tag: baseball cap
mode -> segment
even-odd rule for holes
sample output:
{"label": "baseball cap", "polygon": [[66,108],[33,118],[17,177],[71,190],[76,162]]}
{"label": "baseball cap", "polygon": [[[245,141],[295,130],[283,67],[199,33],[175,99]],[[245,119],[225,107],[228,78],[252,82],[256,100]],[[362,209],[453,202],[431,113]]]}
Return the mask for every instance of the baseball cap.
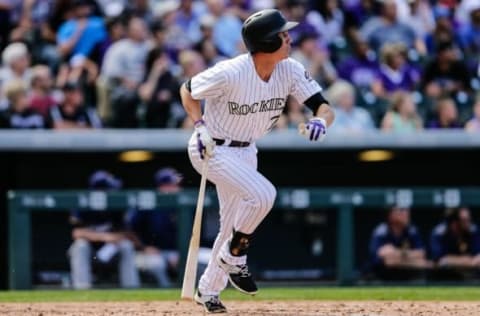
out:
{"label": "baseball cap", "polygon": [[104,170],[99,170],[97,171],[96,171],[90,176],[89,181],[89,188],[94,189],[121,189],[122,187],[122,181],[118,178],[117,178],[110,173]]}
{"label": "baseball cap", "polygon": [[158,186],[168,184],[179,184],[183,178],[181,174],[177,172],[178,171],[173,168],[162,168],[156,172],[154,177],[155,183]]}

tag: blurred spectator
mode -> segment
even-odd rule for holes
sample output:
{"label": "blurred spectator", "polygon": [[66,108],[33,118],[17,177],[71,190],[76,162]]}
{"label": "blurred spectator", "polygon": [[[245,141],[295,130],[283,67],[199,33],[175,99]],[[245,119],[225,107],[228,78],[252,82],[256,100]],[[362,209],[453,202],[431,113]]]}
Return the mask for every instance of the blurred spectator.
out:
{"label": "blurred spectator", "polygon": [[205,14],[204,9],[199,8],[198,2],[195,6],[193,0],[180,0],[180,4],[178,9],[175,15],[175,24],[181,28],[188,39],[190,44],[198,42],[201,38],[200,23],[201,18]]}
{"label": "blurred spectator", "polygon": [[127,0],[95,0],[95,1],[99,8],[103,16],[104,16],[108,19],[116,18],[122,16],[122,14],[125,14],[125,11],[127,7]]}
{"label": "blurred spectator", "polygon": [[105,39],[99,46],[99,52],[100,56],[99,57],[100,65],[103,63],[105,55],[107,51],[110,46],[124,38],[126,32],[124,23],[121,17],[114,17],[106,20],[105,22],[107,31],[107,35]]}
{"label": "blurred spectator", "polygon": [[377,51],[379,51],[385,44],[392,43],[404,43],[408,49],[421,47],[421,40],[416,38],[416,34],[411,26],[401,22],[398,20],[397,11],[397,5],[395,0],[382,0],[380,3],[380,16],[371,17],[362,27],[360,33],[361,31],[362,36],[368,40],[371,47]]}
{"label": "blurred spectator", "polygon": [[201,39],[194,45],[194,49],[202,55],[205,60],[207,66],[213,66],[218,62],[222,60],[226,59],[226,57],[222,56],[219,50],[215,44],[213,40],[213,27],[215,23],[215,18],[210,15],[204,15],[200,21]]}
{"label": "blurred spectator", "polygon": [[[123,222],[123,212],[119,211],[74,210],[71,214],[70,222],[73,227],[72,232],[73,242],[69,250],[72,282],[74,289],[87,289],[92,287],[92,264],[97,268],[109,269],[110,270],[113,264],[118,264],[118,270],[120,286],[126,288],[135,288],[140,286],[138,271],[135,265],[135,253],[133,243],[127,238],[127,234]],[[99,170],[91,175],[89,181],[89,188],[96,191],[103,190],[107,191],[112,190],[121,189],[123,182],[104,170]]]}
{"label": "blurred spectator", "polygon": [[433,229],[430,242],[431,244],[432,259],[441,267],[467,268],[480,267],[480,234],[476,225],[472,221],[469,208],[457,208],[447,210],[444,222],[439,224]]}
{"label": "blurred spectator", "polygon": [[313,5],[312,10],[307,13],[306,20],[315,27],[316,32],[320,35],[320,40],[327,46],[332,44],[336,41],[343,37],[344,15],[342,11],[339,7],[339,0],[326,0],[322,1],[316,1]]}
{"label": "blurred spectator", "polygon": [[49,109],[58,103],[54,96],[52,89],[53,87],[53,80],[51,72],[49,67],[45,65],[37,65],[32,68],[31,90],[29,95],[31,108],[35,110],[41,114],[45,117],[48,115]]}
{"label": "blurred spectator", "polygon": [[[307,9],[307,0],[286,0],[286,4],[285,8],[286,10],[285,14],[290,20],[295,21],[299,23],[294,29],[289,30],[289,35],[293,44],[298,43],[302,34],[316,34],[318,35],[314,25],[312,23],[307,17],[308,12]],[[318,43],[324,44],[320,38]],[[318,16],[318,13],[313,13],[313,15]]]}
{"label": "blurred spectator", "polygon": [[[245,21],[252,13],[256,11],[251,9],[254,4],[252,0],[229,0],[228,7],[228,11],[232,14],[238,17],[241,21]],[[261,1],[255,1],[258,2],[263,2]]]}
{"label": "blurred spectator", "polygon": [[372,85],[372,92],[379,97],[389,97],[393,92],[401,90],[408,91],[412,91],[419,81],[420,77],[419,73],[411,66],[407,63],[406,58],[407,53],[406,48],[403,44],[397,43],[395,44],[387,44],[381,48],[381,64],[379,69],[378,78]]}
{"label": "blurred spectator", "polygon": [[205,0],[210,13],[215,19],[215,23],[213,29],[213,39],[215,46],[219,49],[221,53],[229,57],[233,57],[240,53],[243,46],[243,42],[241,36],[242,23],[238,17],[225,10],[226,8],[226,0]]}
{"label": "blurred spectator", "polygon": [[94,108],[87,107],[84,103],[84,98],[80,87],[77,83],[71,82],[67,82],[62,89],[64,95],[63,100],[59,105],[51,107],[49,113],[49,127],[56,129],[77,129],[100,128],[103,126]]}
{"label": "blurred spectator", "polygon": [[150,45],[147,38],[148,32],[145,22],[141,19],[137,17],[131,17],[128,22],[127,33],[127,38],[117,41],[107,50],[101,72],[103,77],[107,82],[113,118],[111,124],[115,127],[137,127],[137,105],[139,101],[137,90],[145,75],[145,64]]}
{"label": "blurred spectator", "polygon": [[[0,90],[2,86],[8,82],[16,80],[22,80],[27,88],[29,87],[31,79],[30,59],[27,46],[25,44],[18,42],[9,44],[3,51],[2,56],[3,67],[0,70]],[[6,106],[6,99],[0,99],[0,109],[4,109]]]}
{"label": "blurred spectator", "polygon": [[465,55],[467,59],[467,64],[470,66],[476,66],[480,58],[480,1],[476,1],[475,3],[472,2],[469,8],[470,16],[470,20],[464,24],[459,30],[459,36],[461,48]]}
{"label": "blurred spectator", "polygon": [[164,33],[164,44],[166,49],[172,51],[176,54],[181,51],[188,48],[192,45],[192,41],[188,36],[187,31],[183,28],[185,25],[178,24],[177,17],[179,6],[179,1],[175,0],[169,0],[167,1],[162,1],[158,2],[155,6],[155,13],[156,21],[152,24],[156,24],[159,20],[161,22],[163,27]]}
{"label": "blurred spectator", "polygon": [[180,82],[184,82],[190,78],[197,74],[206,68],[204,60],[200,54],[195,51],[191,50],[182,51],[179,55],[179,63],[181,67],[182,71],[180,77]]}
{"label": "blurred spectator", "polygon": [[[138,210],[129,212],[127,219],[127,224],[137,245],[140,250],[136,252],[136,264],[139,269],[154,275],[159,287],[170,287],[171,283],[168,271],[178,269],[179,254],[177,248],[177,230],[175,209],[164,208],[153,210]],[[173,194],[181,191],[181,183],[182,177],[174,168],[164,168],[157,171],[154,177],[155,184],[158,192],[162,194]]]}
{"label": "blurred spectator", "polygon": [[425,66],[424,72],[422,76],[422,86],[426,95],[433,98],[437,98],[443,95],[451,95],[461,91],[468,91],[470,88],[470,73],[465,63],[459,59],[459,57],[452,42],[443,42],[438,45],[437,50],[437,54],[435,58]]}
{"label": "blurred spectator", "polygon": [[343,5],[345,13],[345,24],[346,36],[351,39],[355,38],[359,36],[359,30],[365,22],[369,20],[376,15],[375,9],[376,7],[376,0],[354,0],[350,1],[343,1]]}
{"label": "blurred spectator", "polygon": [[26,42],[31,49],[30,54],[32,55],[34,62],[40,62],[49,64],[51,67],[55,67],[58,63],[59,57],[55,46],[55,34],[49,26],[48,21],[57,1],[53,0],[24,0],[21,8],[20,19],[15,28],[11,31],[10,38],[11,41],[19,41]]}
{"label": "blurred spectator", "polygon": [[311,111],[305,106],[301,105],[293,96],[288,96],[286,103],[285,112],[281,116],[278,121],[275,127],[280,129],[284,128],[297,129],[299,124],[307,122],[311,115]]}
{"label": "blurred spectator", "polygon": [[[175,103],[180,103],[179,90],[180,85],[174,76],[170,73],[170,63],[169,58],[165,52],[160,48],[154,48],[147,57],[146,67],[149,71],[144,82],[139,86],[139,94],[142,101],[146,104],[145,125],[147,127],[161,128],[170,127],[177,127],[178,122],[171,122],[171,119],[175,117],[173,114]],[[183,121],[185,115],[179,120]]]}
{"label": "blurred spectator", "polygon": [[[107,34],[102,17],[92,16],[92,9],[91,2],[87,0],[72,0],[71,5],[71,17],[61,25],[57,33],[57,41],[58,49],[62,57],[74,64],[78,64],[87,58],[91,58],[98,45],[106,39]],[[99,62],[98,58],[95,62]]]}
{"label": "blurred spectator", "polygon": [[318,36],[314,33],[305,33],[300,35],[297,42],[298,48],[292,52],[292,57],[302,63],[311,76],[323,86],[328,86],[336,79],[337,75],[336,70],[329,58],[327,53],[320,48],[317,41]]}
{"label": "blurred spectator", "polygon": [[[430,4],[428,0],[407,0],[408,4],[408,14],[401,20],[406,24],[411,26],[415,32],[418,39],[423,39],[434,30],[435,26],[435,21]],[[422,55],[426,53],[424,49],[421,53]]]}
{"label": "blurred spectator", "polygon": [[432,129],[449,128],[461,128],[458,117],[458,111],[454,100],[450,98],[440,98],[436,104],[436,118],[428,123],[427,127]]}
{"label": "blurred spectator", "polygon": [[429,54],[438,54],[438,46],[444,43],[450,42],[455,46],[456,43],[458,43],[458,37],[455,31],[451,18],[451,13],[449,9],[443,6],[435,6],[434,12],[436,21],[435,28],[431,33],[427,34],[425,40],[427,48]]}
{"label": "blurred spectator", "polygon": [[473,117],[468,121],[467,122],[465,126],[465,130],[469,132],[480,132],[480,97],[477,97],[476,101],[473,107]]}
{"label": "blurred spectator", "polygon": [[378,77],[379,67],[378,63],[376,59],[376,55],[374,51],[370,49],[368,42],[364,40],[361,36],[357,36],[353,41],[353,49],[352,54],[344,59],[337,67],[339,76],[344,79],[352,83],[356,87],[361,90],[370,90],[374,80]]}
{"label": "blurred spectator", "polygon": [[356,99],[355,96],[355,89],[348,81],[339,80],[334,83],[326,92],[329,101],[334,106],[335,116],[335,122],[330,129],[333,131],[359,133],[371,131],[375,129],[374,123],[370,114],[368,111],[362,108],[355,106]]}
{"label": "blurred spectator", "polygon": [[0,128],[32,129],[38,129],[45,128],[45,121],[43,115],[30,108],[29,100],[26,87],[23,81],[17,79],[9,82],[5,85],[4,90],[6,96],[9,103],[9,108],[3,112],[0,112]]}
{"label": "blurred spectator", "polygon": [[413,132],[421,130],[423,125],[410,92],[398,91],[393,94],[391,98],[391,109],[385,115],[381,124],[381,128],[383,131],[404,132]]}
{"label": "blurred spectator", "polygon": [[379,277],[387,279],[399,279],[410,278],[418,276],[418,269],[426,268],[432,265],[426,259],[425,247],[417,229],[410,221],[410,209],[394,206],[388,212],[386,221],[378,225],[373,232],[370,241],[369,249],[371,261],[371,266]]}
{"label": "blurred spectator", "polygon": [[123,13],[123,16],[134,16],[138,17],[144,21],[147,26],[150,26],[154,22],[155,18],[155,4],[160,4],[168,1],[165,0],[129,0],[125,2],[127,5]]}

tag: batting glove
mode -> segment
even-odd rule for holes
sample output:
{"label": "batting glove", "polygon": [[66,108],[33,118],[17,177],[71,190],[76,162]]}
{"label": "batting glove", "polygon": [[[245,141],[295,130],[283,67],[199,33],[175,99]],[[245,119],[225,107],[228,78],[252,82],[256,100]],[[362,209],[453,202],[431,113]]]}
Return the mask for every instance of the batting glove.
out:
{"label": "batting glove", "polygon": [[319,141],[321,142],[326,137],[327,125],[326,120],[320,117],[313,117],[315,118],[311,118],[305,126],[304,131],[300,132],[311,141]]}
{"label": "batting glove", "polygon": [[214,148],[216,143],[215,142],[212,138],[208,132],[208,131],[203,120],[198,120],[200,121],[195,122],[195,130],[197,134],[197,148],[200,154],[202,161],[205,157],[210,158],[214,155]]}

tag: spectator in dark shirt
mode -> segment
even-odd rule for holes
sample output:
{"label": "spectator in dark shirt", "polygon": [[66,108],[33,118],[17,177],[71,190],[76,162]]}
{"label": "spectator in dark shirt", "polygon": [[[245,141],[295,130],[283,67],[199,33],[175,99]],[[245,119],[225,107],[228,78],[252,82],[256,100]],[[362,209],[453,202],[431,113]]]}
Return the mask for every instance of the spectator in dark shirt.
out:
{"label": "spectator in dark shirt", "polygon": [[422,86],[426,95],[433,98],[437,98],[443,95],[452,95],[461,91],[470,91],[470,81],[471,77],[468,69],[464,62],[460,60],[452,42],[445,42],[439,44],[437,48],[437,54],[436,58],[426,65],[422,78]]}
{"label": "spectator in dark shirt", "polygon": [[102,126],[101,122],[94,108],[90,108],[85,105],[83,95],[80,86],[74,82],[68,82],[63,86],[64,99],[60,105],[52,107],[49,112],[49,124],[51,128],[58,129],[74,129],[97,128],[101,128]]}
{"label": "spectator in dark shirt", "polygon": [[[111,268],[112,264],[118,263],[118,270],[120,285],[126,288],[132,288],[139,287],[139,279],[138,272],[135,266],[135,255],[133,243],[128,239],[123,218],[125,217],[121,211],[110,211],[101,209],[101,211],[91,210],[75,210],[71,212],[70,222],[73,227],[72,232],[73,242],[69,250],[72,281],[74,289],[86,289],[91,287],[93,282],[92,277],[92,257],[94,265],[98,265],[104,268]],[[89,180],[89,189],[99,191],[120,189],[123,182],[106,171],[100,170],[92,174]]]}
{"label": "spectator in dark shirt", "polygon": [[146,68],[149,70],[145,80],[139,87],[139,96],[146,105],[146,109],[145,126],[151,128],[157,128],[176,127],[184,120],[185,114],[180,118],[176,119],[174,111],[178,107],[180,98],[178,93],[180,85],[170,71],[169,67],[171,63],[166,53],[160,48],[154,48],[147,57]]}
{"label": "spectator in dark shirt", "polygon": [[[177,268],[179,257],[177,247],[177,234],[175,213],[175,209],[165,208],[155,210],[142,210],[129,212],[127,219],[127,225],[133,234],[132,236],[139,249],[136,256],[136,262],[137,266],[141,271],[145,271],[153,275],[160,287],[170,287],[171,283],[168,271]],[[156,172],[154,179],[159,193],[166,194],[178,193],[181,189],[180,184],[182,177],[174,168],[163,168]]]}
{"label": "spectator in dark shirt", "polygon": [[430,243],[432,259],[437,263],[439,267],[462,268],[480,268],[480,233],[477,226],[472,221],[469,208],[447,209],[445,221],[437,225],[432,232]]}
{"label": "spectator in dark shirt", "polygon": [[[378,225],[374,230],[370,242],[369,250],[371,261],[371,265],[380,277],[390,278],[401,277],[407,277],[408,273],[401,273],[396,275],[401,269],[412,271],[428,267],[430,264],[426,259],[424,245],[416,227],[410,223],[410,210],[407,208],[396,207],[391,208],[388,212],[387,221]],[[414,272],[411,276],[415,275]]]}
{"label": "spectator in dark shirt", "polygon": [[9,108],[0,114],[0,128],[30,129],[38,129],[45,128],[45,119],[41,114],[30,108],[30,106],[26,88],[22,80],[16,80],[8,83],[4,88],[5,94],[9,103]]}

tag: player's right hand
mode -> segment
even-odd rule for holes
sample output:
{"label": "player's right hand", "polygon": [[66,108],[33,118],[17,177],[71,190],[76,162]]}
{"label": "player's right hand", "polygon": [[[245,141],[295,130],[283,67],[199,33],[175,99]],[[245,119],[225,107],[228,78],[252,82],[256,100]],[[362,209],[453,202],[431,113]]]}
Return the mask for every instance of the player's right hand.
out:
{"label": "player's right hand", "polygon": [[197,148],[200,154],[202,161],[205,157],[210,158],[214,155],[214,148],[216,143],[210,135],[207,129],[203,120],[202,120],[195,122],[195,130],[197,134]]}

